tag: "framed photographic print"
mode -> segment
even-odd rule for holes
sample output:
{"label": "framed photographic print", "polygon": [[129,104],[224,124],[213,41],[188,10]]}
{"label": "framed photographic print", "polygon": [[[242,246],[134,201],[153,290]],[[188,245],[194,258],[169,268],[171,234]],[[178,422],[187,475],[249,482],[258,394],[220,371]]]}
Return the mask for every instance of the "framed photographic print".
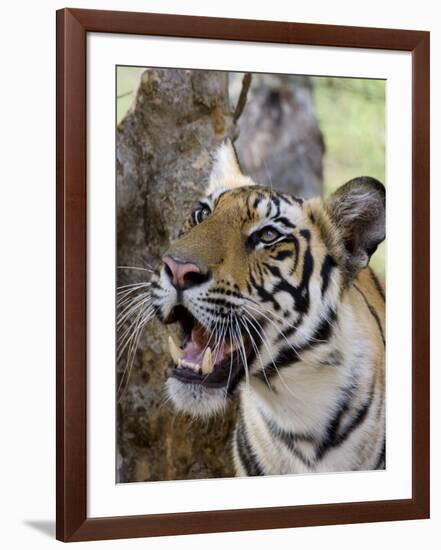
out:
{"label": "framed photographic print", "polygon": [[57,11],[57,539],[71,541],[429,518],[429,36],[427,32],[152,14],[68,9]]}

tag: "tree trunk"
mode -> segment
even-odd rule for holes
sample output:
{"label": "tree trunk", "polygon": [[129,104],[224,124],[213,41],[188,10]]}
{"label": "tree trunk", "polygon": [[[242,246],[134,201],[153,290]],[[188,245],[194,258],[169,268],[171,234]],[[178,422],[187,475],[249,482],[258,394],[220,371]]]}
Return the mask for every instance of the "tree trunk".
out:
{"label": "tree trunk", "polygon": [[[192,204],[203,192],[210,166],[210,154],[225,136],[234,137],[235,128],[228,99],[228,74],[219,72],[156,69],[144,71],[133,109],[122,121],[117,130],[117,217],[118,265],[136,267],[157,266],[170,241],[174,239],[191,210]],[[228,441],[235,417],[235,406],[231,407],[223,418],[211,421],[197,421],[175,413],[165,401],[164,386],[167,368],[172,366],[167,343],[168,329],[153,320],[144,331],[128,381],[123,379],[123,392],[118,404],[118,478],[119,482],[132,481],[180,479],[234,475],[228,450]],[[118,269],[118,285],[147,280],[142,271]],[[126,366],[124,356],[118,366],[120,377]]]}

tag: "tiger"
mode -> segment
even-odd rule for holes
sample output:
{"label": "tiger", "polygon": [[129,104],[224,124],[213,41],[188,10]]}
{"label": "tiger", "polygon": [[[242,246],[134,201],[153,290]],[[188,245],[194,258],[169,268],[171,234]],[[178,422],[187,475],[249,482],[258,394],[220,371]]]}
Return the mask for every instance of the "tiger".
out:
{"label": "tiger", "polygon": [[365,176],[355,178],[341,186],[326,200],[320,197],[304,200],[259,184],[243,173],[234,146],[230,140],[225,140],[216,150],[205,193],[196,204],[178,236],[165,253],[157,276],[152,282],[152,301],[156,316],[163,324],[176,323],[180,330],[180,338],[169,336],[169,347],[174,366],[166,382],[168,397],[178,411],[204,419],[223,412],[232,395],[238,396],[239,411],[231,443],[232,458],[237,476],[253,476],[385,469],[385,293],[383,284],[369,265],[370,257],[385,237],[385,187],[376,179]]}

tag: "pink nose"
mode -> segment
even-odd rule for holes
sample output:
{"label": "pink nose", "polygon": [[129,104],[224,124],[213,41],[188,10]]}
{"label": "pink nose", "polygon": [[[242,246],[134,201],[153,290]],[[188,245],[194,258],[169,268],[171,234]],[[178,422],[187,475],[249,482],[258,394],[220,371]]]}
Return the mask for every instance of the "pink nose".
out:
{"label": "pink nose", "polygon": [[193,273],[200,274],[201,272],[200,268],[196,264],[179,262],[174,259],[170,256],[164,256],[163,261],[169,269],[169,274],[171,277],[173,285],[177,288],[184,289],[193,286],[193,282],[192,278],[190,274]]}

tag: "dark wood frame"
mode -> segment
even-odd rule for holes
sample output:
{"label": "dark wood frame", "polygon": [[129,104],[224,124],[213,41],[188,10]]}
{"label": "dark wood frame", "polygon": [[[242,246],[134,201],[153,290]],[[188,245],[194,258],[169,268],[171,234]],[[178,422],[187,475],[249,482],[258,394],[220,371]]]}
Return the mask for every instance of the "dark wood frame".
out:
{"label": "dark wood frame", "polygon": [[[429,32],[276,22],[74,9],[57,11],[57,334],[57,458],[56,537],[63,541],[71,541],[261,529],[425,518],[429,518]],[[412,53],[413,86],[412,175],[413,179],[412,276],[413,365],[412,432],[412,498],[403,500],[231,510],[102,518],[87,518],[87,510],[86,351],[86,114],[86,37],[88,32],[116,33],[277,43],[298,44],[407,51]]]}

